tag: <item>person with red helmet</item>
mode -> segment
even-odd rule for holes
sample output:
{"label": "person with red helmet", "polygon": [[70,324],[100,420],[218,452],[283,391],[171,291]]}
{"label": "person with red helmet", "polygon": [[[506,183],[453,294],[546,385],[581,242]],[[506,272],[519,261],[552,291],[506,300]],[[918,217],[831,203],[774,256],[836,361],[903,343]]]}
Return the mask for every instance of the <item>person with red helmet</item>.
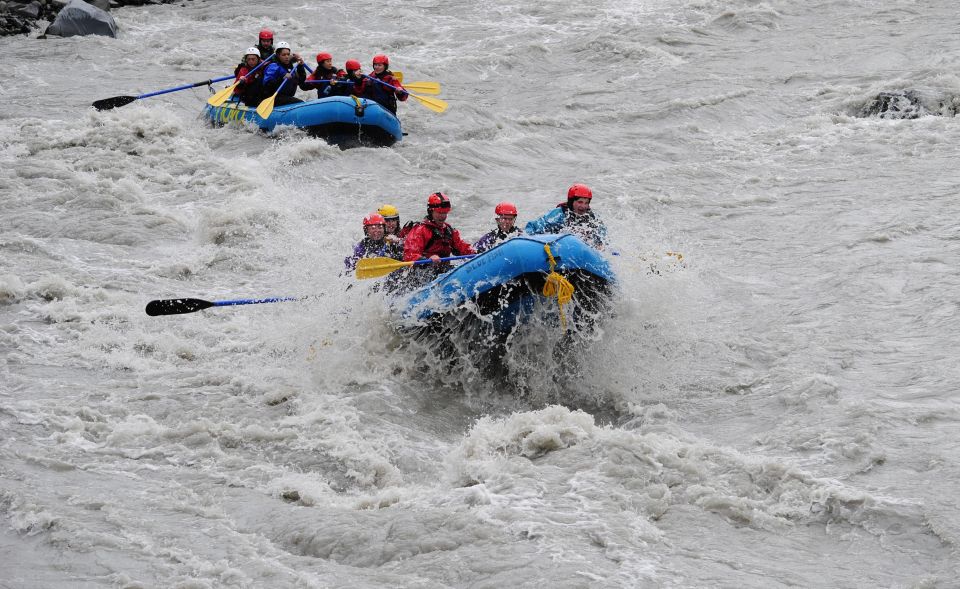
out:
{"label": "person with red helmet", "polygon": [[600,250],[606,242],[607,231],[604,224],[591,208],[592,192],[588,186],[578,183],[571,186],[568,190],[566,202],[559,205],[541,217],[527,223],[525,229],[527,234],[560,233],[572,233],[578,235],[587,243]]}
{"label": "person with red helmet", "polygon": [[357,263],[361,258],[378,257],[386,257],[400,260],[404,254],[398,246],[385,240],[385,219],[378,213],[371,213],[363,218],[363,224],[364,238],[354,246],[353,254],[344,259],[345,267],[350,271],[355,270]]}
{"label": "person with red helmet", "polygon": [[427,214],[423,221],[414,226],[406,236],[404,240],[404,249],[403,260],[408,261],[414,261],[422,259],[430,259],[435,270],[434,274],[448,270],[448,264],[441,263],[440,259],[454,254],[461,255],[475,254],[473,247],[461,238],[460,233],[445,221],[452,207],[449,199],[443,192],[435,192],[429,196]]}
{"label": "person with red helmet", "polygon": [[514,225],[518,214],[517,208],[513,203],[507,202],[501,202],[495,208],[495,220],[498,227],[484,235],[474,243],[474,248],[478,253],[482,253],[492,248],[500,243],[509,239],[523,234],[522,230]]}
{"label": "person with red helmet", "polygon": [[262,98],[260,95],[260,83],[262,75],[262,71],[258,70],[252,75],[250,75],[257,67],[261,62],[260,53],[256,47],[251,47],[246,50],[243,60],[235,69],[235,80],[238,84],[233,93],[241,101],[248,106],[256,107]]}
{"label": "person with red helmet", "polygon": [[386,55],[380,54],[373,57],[373,72],[367,78],[368,82],[364,87],[362,96],[375,101],[395,115],[397,111],[397,101],[407,101],[408,94],[389,69],[389,60]]}
{"label": "person with red helmet", "polygon": [[[331,54],[327,52],[321,52],[316,55],[317,65],[313,73],[308,76],[301,88],[305,90],[309,90],[316,89],[318,93],[318,98],[323,98],[336,95],[349,95],[351,91],[350,85],[342,85],[338,88],[337,82],[346,78],[346,72],[337,68],[333,64],[333,58]],[[315,84],[315,82],[327,81],[328,83]],[[345,92],[340,90],[345,88]]]}
{"label": "person with red helmet", "polygon": [[261,60],[265,60],[274,53],[274,33],[269,29],[264,28],[260,32],[258,38],[258,43],[256,46],[259,52]]}
{"label": "person with red helmet", "polygon": [[353,85],[351,91],[354,96],[363,96],[365,89],[365,85],[368,83],[361,70],[362,66],[358,60],[352,59],[348,59],[345,64],[346,75],[344,79],[348,82],[352,82]]}

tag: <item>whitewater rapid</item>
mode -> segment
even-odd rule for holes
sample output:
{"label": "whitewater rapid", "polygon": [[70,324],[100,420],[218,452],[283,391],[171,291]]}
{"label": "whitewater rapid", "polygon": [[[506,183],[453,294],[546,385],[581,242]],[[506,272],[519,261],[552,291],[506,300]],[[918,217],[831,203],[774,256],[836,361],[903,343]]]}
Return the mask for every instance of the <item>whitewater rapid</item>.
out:
{"label": "whitewater rapid", "polygon": [[[960,101],[954,4],[836,0],[813,5],[776,1],[461,2],[254,3],[222,0],[115,10],[120,38],[0,38],[6,81],[0,88],[0,522],[0,587],[956,587],[960,569],[958,353],[958,123],[946,113]],[[365,214],[390,201],[407,220],[421,217],[427,195],[441,189],[454,201],[450,220],[470,239],[492,229],[494,204],[515,201],[522,223],[555,206],[574,181],[592,186],[595,208],[610,228],[620,284],[612,315],[572,376],[532,349],[520,361],[522,384],[509,389],[431,361],[391,332],[387,305],[340,273]],[[228,74],[263,25],[308,55],[330,50],[337,63],[385,51],[407,80],[440,81],[450,109],[438,115],[409,100],[400,109],[407,137],[393,148],[342,150],[290,129],[269,138],[245,128],[210,129],[199,120],[206,88],[173,93],[98,113],[89,103],[109,96],[143,93]],[[172,317],[146,317],[146,301],[179,296],[209,299],[303,295],[300,302],[217,309]],[[911,120],[858,116],[879,92],[906,90],[921,96],[924,116]]]}

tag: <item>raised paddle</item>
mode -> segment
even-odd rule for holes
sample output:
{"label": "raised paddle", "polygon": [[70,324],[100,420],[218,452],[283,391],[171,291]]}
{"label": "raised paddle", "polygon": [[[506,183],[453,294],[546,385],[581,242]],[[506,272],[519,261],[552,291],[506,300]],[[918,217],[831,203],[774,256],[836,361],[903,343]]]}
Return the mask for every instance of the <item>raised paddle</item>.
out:
{"label": "raised paddle", "polygon": [[136,96],[117,96],[92,102],[93,107],[100,111],[121,107],[138,100],[150,97],[179,91],[192,88],[208,85],[233,78],[235,76],[224,76],[224,77],[208,80],[164,90],[143,94]]}
{"label": "raised paddle", "polygon": [[209,301],[193,298],[182,298],[150,301],[146,306],[145,310],[147,315],[154,316],[170,315],[191,313],[212,307],[270,303],[302,300],[295,297],[271,297],[269,298],[228,300],[218,301]]}
{"label": "raised paddle", "polygon": [[[230,98],[241,80],[237,79],[235,83],[219,91],[208,99],[207,103],[211,106],[216,107],[220,106]],[[276,54],[272,54],[268,58],[264,60],[255,68],[245,76],[250,76],[257,72],[261,68],[273,60]]]}
{"label": "raised paddle", "polygon": [[[432,259],[424,259],[413,261],[401,261],[390,258],[382,257],[374,257],[372,258],[363,258],[358,261],[356,269],[356,279],[362,279],[377,278],[391,273],[399,269],[416,265],[432,263]],[[440,258],[441,262],[470,259],[476,256],[476,254]]]}
{"label": "raised paddle", "polygon": [[[429,109],[435,112],[440,113],[444,112],[448,107],[448,103],[438,98],[431,98],[417,95],[412,92],[406,92],[411,96],[419,101]],[[404,90],[382,81],[375,77],[367,75],[364,75],[365,78],[383,85],[396,91],[404,91]]]}

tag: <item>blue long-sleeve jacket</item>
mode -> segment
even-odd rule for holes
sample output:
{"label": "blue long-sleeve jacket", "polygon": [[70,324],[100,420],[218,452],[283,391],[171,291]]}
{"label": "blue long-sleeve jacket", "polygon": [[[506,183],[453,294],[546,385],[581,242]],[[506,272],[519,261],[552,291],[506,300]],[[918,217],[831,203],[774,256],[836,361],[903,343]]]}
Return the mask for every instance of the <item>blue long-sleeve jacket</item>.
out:
{"label": "blue long-sleeve jacket", "polygon": [[528,222],[525,227],[525,232],[529,234],[558,233],[570,233],[578,235],[591,245],[598,248],[606,244],[607,231],[603,222],[591,211],[585,215],[576,215],[568,211],[564,205],[552,209],[539,218]]}
{"label": "blue long-sleeve jacket", "polygon": [[293,73],[293,79],[283,85],[280,95],[290,96],[294,96],[298,86],[304,79],[302,66],[292,67],[288,67],[276,62],[272,62],[265,67],[262,80],[263,96],[272,96],[277,90],[283,82],[284,76],[288,73]]}

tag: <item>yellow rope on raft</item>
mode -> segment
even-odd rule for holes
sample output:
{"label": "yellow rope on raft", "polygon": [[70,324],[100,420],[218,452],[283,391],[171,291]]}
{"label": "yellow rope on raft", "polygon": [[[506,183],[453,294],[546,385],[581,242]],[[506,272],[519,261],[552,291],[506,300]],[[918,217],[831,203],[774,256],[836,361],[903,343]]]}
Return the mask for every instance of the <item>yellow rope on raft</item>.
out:
{"label": "yellow rope on raft", "polygon": [[549,244],[544,244],[544,248],[548,259],[551,273],[547,276],[543,291],[543,295],[547,297],[557,297],[562,328],[566,331],[566,321],[563,306],[571,301],[575,290],[572,284],[564,277],[555,271],[556,263],[551,251]]}

